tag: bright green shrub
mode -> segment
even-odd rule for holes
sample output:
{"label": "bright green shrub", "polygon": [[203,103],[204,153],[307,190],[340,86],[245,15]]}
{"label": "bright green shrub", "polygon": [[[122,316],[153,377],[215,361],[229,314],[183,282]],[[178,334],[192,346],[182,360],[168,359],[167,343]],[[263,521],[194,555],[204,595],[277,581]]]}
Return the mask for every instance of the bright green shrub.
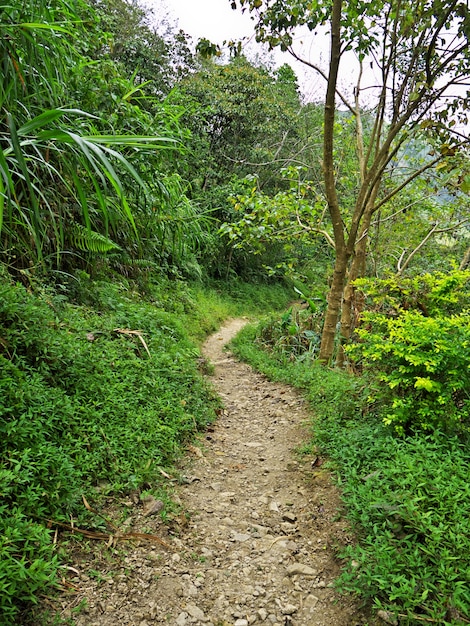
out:
{"label": "bright green shrub", "polygon": [[374,311],[393,316],[397,315],[400,311],[413,310],[419,311],[426,316],[436,317],[457,314],[470,307],[470,270],[455,270],[447,273],[439,272],[421,274],[413,277],[409,277],[393,275],[386,279],[362,278],[355,281],[355,286],[366,296],[366,306]]}
{"label": "bright green shrub", "polygon": [[358,332],[361,341],[348,348],[348,353],[355,362],[360,359],[365,370],[371,372],[387,389],[376,393],[386,404],[385,423],[392,424],[399,433],[403,433],[406,428],[443,429],[460,432],[470,429],[470,316],[467,312],[457,316],[436,318],[426,317],[414,311],[406,311],[396,318],[388,318],[383,315],[370,313],[364,315],[364,325]]}
{"label": "bright green shrub", "polygon": [[386,424],[392,424],[401,435],[409,428],[438,429],[461,433],[470,429],[470,331],[469,294],[470,272],[456,270],[446,274],[439,272],[408,278],[394,276],[384,280],[360,279],[355,285],[364,293],[369,310],[362,315],[357,342],[346,348],[350,358],[356,365],[361,364],[363,371],[368,373],[371,386],[370,400],[374,403],[378,402]]}

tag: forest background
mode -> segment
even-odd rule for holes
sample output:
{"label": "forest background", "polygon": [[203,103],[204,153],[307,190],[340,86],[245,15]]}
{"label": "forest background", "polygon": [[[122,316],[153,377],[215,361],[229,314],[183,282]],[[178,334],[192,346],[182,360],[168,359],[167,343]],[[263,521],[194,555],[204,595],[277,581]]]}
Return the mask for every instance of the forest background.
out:
{"label": "forest background", "polygon": [[221,47],[203,38],[193,50],[183,32],[159,25],[137,3],[115,0],[92,2],[13,2],[1,6],[2,51],[0,185],[1,284],[0,321],[1,502],[0,507],[0,608],[6,624],[39,620],[32,607],[57,583],[68,547],[55,548],[53,532],[74,520],[99,530],[101,522],[82,503],[131,490],[152,491],[167,502],[163,517],[173,509],[161,483],[161,470],[173,462],[189,439],[215,419],[218,403],[200,372],[198,342],[227,315],[284,310],[241,334],[236,350],[268,374],[304,386],[315,408],[314,441],[331,455],[359,541],[341,552],[345,568],[339,587],[359,594],[403,623],[467,624],[470,620],[468,440],[470,409],[469,231],[468,102],[469,7],[457,1],[422,2],[412,10],[394,2],[330,4],[239,2],[257,16],[257,37],[290,52],[292,29],[304,24],[312,31],[329,22],[339,58],[351,48],[364,63],[372,55],[386,79],[374,98],[361,102],[358,82],[350,105],[335,83],[333,54],[328,72],[310,66],[325,79],[326,95],[304,102],[291,66],[273,67],[268,58],[245,58],[242,43],[229,40]]}

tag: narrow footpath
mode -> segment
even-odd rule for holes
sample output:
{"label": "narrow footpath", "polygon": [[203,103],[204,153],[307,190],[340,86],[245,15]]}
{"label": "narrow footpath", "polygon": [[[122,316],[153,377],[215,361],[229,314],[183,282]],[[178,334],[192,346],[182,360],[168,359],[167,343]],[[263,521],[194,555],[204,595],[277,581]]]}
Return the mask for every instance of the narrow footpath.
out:
{"label": "narrow footpath", "polygon": [[119,569],[110,565],[107,575],[93,578],[83,568],[79,578],[81,592],[73,604],[82,601],[83,609],[75,616],[70,605],[64,608],[78,626],[151,626],[155,624],[225,626],[248,626],[252,624],[271,626],[364,626],[369,623],[352,599],[339,596],[331,585],[340,570],[334,556],[335,546],[346,544],[351,538],[341,507],[337,491],[318,458],[298,456],[296,449],[308,438],[307,423],[309,417],[304,400],[292,388],[270,382],[224,350],[224,346],[244,324],[244,320],[232,320],[204,343],[203,355],[214,364],[214,373],[210,378],[225,407],[218,421],[204,436],[202,448],[192,447],[182,469],[183,484],[176,488],[176,498],[182,505],[183,515],[164,525],[157,515],[141,516],[139,525],[133,518],[132,527],[159,534],[171,547],[170,551],[157,544],[142,543],[128,550]]}

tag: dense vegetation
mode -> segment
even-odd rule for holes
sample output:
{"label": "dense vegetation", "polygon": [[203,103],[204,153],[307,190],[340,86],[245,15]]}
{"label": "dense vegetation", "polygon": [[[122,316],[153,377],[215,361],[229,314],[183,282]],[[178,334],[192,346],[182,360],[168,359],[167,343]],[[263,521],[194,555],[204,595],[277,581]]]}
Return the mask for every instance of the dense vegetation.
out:
{"label": "dense vegetation", "polygon": [[401,618],[399,623],[412,624],[427,621],[442,624],[466,624],[470,611],[469,509],[470,359],[469,287],[470,271],[447,274],[423,274],[415,279],[362,280],[360,284],[365,296],[370,299],[356,342],[348,347],[350,366],[362,375],[325,369],[312,361],[311,355],[318,347],[321,329],[318,317],[313,310],[292,308],[280,318],[276,317],[243,331],[234,345],[238,353],[272,378],[284,380],[305,390],[315,414],[312,426],[314,441],[330,458],[330,466],[337,474],[353,526],[357,533],[359,543],[339,550],[345,565],[338,587],[372,599],[377,607]]}
{"label": "dense vegetation", "polygon": [[[0,178],[0,612],[5,626],[30,619],[32,606],[55,585],[64,557],[52,542],[54,531],[71,523],[98,530],[104,522],[89,509],[104,496],[137,490],[157,495],[165,502],[164,515],[173,507],[160,478],[195,434],[214,420],[219,405],[200,372],[198,342],[228,315],[279,312],[241,335],[236,349],[267,374],[303,386],[312,402],[314,444],[328,452],[359,540],[341,553],[345,565],[339,588],[362,595],[404,623],[466,624],[470,619],[468,443],[470,432],[470,258],[467,93],[450,97],[468,79],[468,6],[455,0],[420,0],[417,7],[382,1],[319,6],[304,2],[264,3],[257,0],[234,2],[257,12],[257,38],[292,52],[292,29],[303,24],[312,30],[331,20],[333,35],[365,61],[370,54],[381,69],[384,82],[377,103],[361,103],[359,82],[352,105],[340,93],[341,111],[333,106],[338,87],[330,73],[326,101],[303,102],[293,70],[287,65],[273,69],[269,58],[251,61],[233,41],[225,53],[206,40],[193,49],[188,36],[165,25],[159,14],[148,15],[135,0],[32,0],[1,4]],[[287,307],[295,297],[304,304]]]}

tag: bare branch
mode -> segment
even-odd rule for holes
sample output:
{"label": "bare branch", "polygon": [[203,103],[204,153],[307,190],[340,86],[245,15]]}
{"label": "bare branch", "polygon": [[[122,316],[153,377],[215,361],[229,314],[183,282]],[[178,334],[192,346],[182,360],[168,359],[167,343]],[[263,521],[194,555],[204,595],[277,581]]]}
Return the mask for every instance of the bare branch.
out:
{"label": "bare branch", "polygon": [[465,270],[470,264],[470,246],[466,251],[464,255],[461,263],[459,267],[459,270]]}
{"label": "bare branch", "polygon": [[[328,77],[326,73],[317,65],[298,55],[292,47],[288,47],[288,51],[296,60],[305,65],[309,67],[315,71],[328,83]],[[336,86],[335,92],[343,103],[352,114],[355,115],[354,107],[350,104]]]}
{"label": "bare branch", "polygon": [[426,164],[416,171],[402,182],[401,184],[386,195],[374,208],[374,213],[387,203],[403,189],[414,180],[426,171],[433,167],[440,161],[444,158],[441,154],[440,156]]}
{"label": "bare branch", "polygon": [[298,224],[300,225],[302,229],[308,232],[314,232],[323,235],[330,246],[335,250],[336,248],[335,243],[333,239],[329,233],[323,229],[309,226],[303,223],[297,210],[296,215]]}
{"label": "bare branch", "polygon": [[397,268],[397,274],[401,275],[408,266],[412,259],[426,243],[432,236],[436,231],[437,233],[438,223],[436,223],[420,243],[408,256],[406,260],[402,264],[401,262],[405,253],[405,251],[401,255]]}

